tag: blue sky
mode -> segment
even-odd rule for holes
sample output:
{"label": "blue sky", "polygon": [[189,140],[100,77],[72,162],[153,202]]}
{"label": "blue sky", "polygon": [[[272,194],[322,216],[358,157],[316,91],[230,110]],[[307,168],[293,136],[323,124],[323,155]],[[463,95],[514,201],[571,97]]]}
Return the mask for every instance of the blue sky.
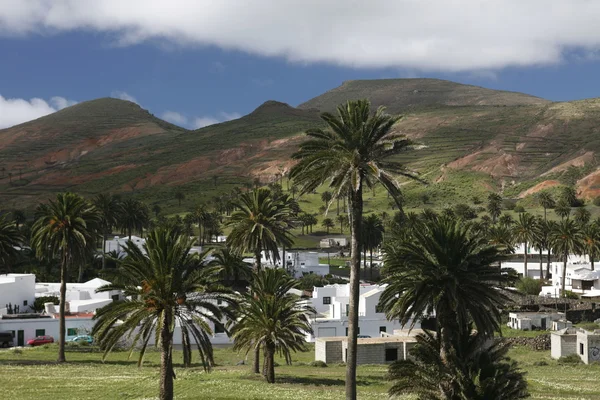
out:
{"label": "blue sky", "polygon": [[[583,13],[600,15],[600,9],[582,10],[572,20],[562,21],[564,27],[552,36],[551,26],[542,24],[538,29],[554,39],[540,42],[540,35],[526,33],[533,30],[530,24],[520,37],[511,38],[508,32],[483,32],[485,41],[469,36],[481,34],[456,25],[442,29],[439,23],[421,36],[407,37],[403,31],[369,29],[363,36],[352,36],[361,22],[381,22],[396,10],[384,10],[380,13],[335,16],[325,32],[321,21],[312,26],[311,3],[316,18],[336,8],[325,8],[317,2],[288,0],[288,7],[281,10],[267,8],[272,15],[261,13],[258,20],[247,22],[254,10],[241,7],[194,8],[200,1],[175,0],[167,4],[188,5],[188,12],[174,5],[163,13],[151,10],[141,17],[139,11],[126,7],[114,12],[114,0],[97,0],[98,9],[90,11],[69,0],[19,2],[0,0],[0,96],[0,128],[42,115],[72,103],[108,96],[132,99],[156,115],[189,128],[237,117],[249,113],[264,101],[272,99],[296,105],[341,84],[344,80],[415,77],[435,77],[497,89],[519,91],[558,101],[600,96],[599,59],[596,55],[600,36],[587,28]],[[207,21],[224,20],[213,27],[198,27],[202,20],[186,22],[187,15],[195,12],[214,15]],[[472,18],[490,19],[492,25],[498,19],[497,10],[482,10]],[[281,15],[294,15],[293,7],[302,5],[300,20],[281,21]],[[506,0],[507,9],[514,2],[515,30],[528,21],[517,22],[519,1]],[[253,0],[253,8],[270,3]],[[158,0],[151,0],[143,4],[166,5]],[[349,26],[337,32],[338,21]],[[47,104],[31,103],[33,98],[41,99]],[[394,33],[403,40],[392,41]]]}

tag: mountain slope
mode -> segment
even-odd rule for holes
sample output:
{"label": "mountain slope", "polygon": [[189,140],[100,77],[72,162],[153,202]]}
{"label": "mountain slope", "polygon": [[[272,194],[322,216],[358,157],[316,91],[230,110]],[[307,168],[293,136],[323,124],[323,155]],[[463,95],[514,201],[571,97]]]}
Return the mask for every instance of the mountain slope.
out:
{"label": "mountain slope", "polygon": [[303,109],[315,108],[324,111],[333,112],[336,106],[346,101],[365,98],[369,99],[374,106],[386,106],[388,113],[396,114],[424,107],[441,106],[464,106],[497,105],[507,106],[541,104],[549,103],[549,101],[536,97],[520,93],[494,90],[437,79],[397,79],[363,80],[346,81],[342,85],[299,105],[298,108]]}

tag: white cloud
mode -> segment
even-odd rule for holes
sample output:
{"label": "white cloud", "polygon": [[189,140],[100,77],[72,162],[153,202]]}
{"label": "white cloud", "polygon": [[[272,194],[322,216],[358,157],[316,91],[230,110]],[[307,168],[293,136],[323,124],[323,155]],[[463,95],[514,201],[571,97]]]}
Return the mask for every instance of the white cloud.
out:
{"label": "white cloud", "polygon": [[217,119],[213,117],[196,117],[193,122],[191,127],[194,129],[198,129],[221,122]]}
{"label": "white cloud", "polygon": [[5,128],[39,118],[57,111],[63,108],[76,104],[76,102],[65,98],[56,96],[51,98],[48,102],[39,98],[33,98],[30,100],[15,98],[5,98],[0,95],[0,129]]}
{"label": "white cloud", "polygon": [[116,98],[123,100],[129,101],[135,103],[139,105],[139,104],[136,98],[126,92],[122,91],[115,91],[111,92],[111,97]]}
{"label": "white cloud", "polygon": [[241,118],[242,115],[240,113],[234,112],[230,113],[224,112],[220,112],[219,115],[220,115],[222,120],[227,121],[236,119]]}
{"label": "white cloud", "polygon": [[170,111],[165,111],[161,116],[162,119],[177,125],[183,126],[187,125],[187,121],[188,121],[187,117],[178,112]]}
{"label": "white cloud", "polygon": [[374,0],[370,1],[338,0],[291,0],[275,2],[271,0],[224,1],[194,0],[101,0],[90,1],[72,0],[36,0],[22,1],[0,0],[0,35],[52,34],[65,31],[83,30],[106,32],[115,36],[119,45],[130,45],[146,41],[165,42],[182,46],[215,46],[225,49],[234,49],[269,57],[281,57],[300,64],[319,62],[356,67],[388,67],[424,70],[452,71],[495,70],[510,66],[527,66],[559,63],[580,53],[589,53],[600,46],[600,2],[589,0],[512,0],[492,1],[470,0]]}

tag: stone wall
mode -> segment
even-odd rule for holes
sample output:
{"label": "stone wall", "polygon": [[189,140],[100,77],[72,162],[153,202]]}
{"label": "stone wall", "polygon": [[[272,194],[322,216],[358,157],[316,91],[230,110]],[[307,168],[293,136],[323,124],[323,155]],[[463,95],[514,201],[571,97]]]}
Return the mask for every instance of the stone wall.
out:
{"label": "stone wall", "polygon": [[504,340],[514,346],[518,345],[527,347],[533,350],[540,351],[551,350],[551,343],[550,334],[544,334],[534,337],[516,337],[504,338]]}

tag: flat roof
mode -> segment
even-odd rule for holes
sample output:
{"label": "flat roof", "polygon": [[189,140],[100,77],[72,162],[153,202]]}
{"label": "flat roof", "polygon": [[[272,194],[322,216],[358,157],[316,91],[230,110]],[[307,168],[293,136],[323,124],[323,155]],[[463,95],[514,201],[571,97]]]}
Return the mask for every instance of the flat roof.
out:
{"label": "flat roof", "polygon": [[[378,344],[385,343],[408,342],[416,342],[416,337],[412,336],[388,336],[384,337],[364,338],[358,338],[358,344]],[[347,341],[349,337],[345,336],[338,336],[336,337],[329,337],[317,338],[316,341],[330,342],[331,341]]]}

